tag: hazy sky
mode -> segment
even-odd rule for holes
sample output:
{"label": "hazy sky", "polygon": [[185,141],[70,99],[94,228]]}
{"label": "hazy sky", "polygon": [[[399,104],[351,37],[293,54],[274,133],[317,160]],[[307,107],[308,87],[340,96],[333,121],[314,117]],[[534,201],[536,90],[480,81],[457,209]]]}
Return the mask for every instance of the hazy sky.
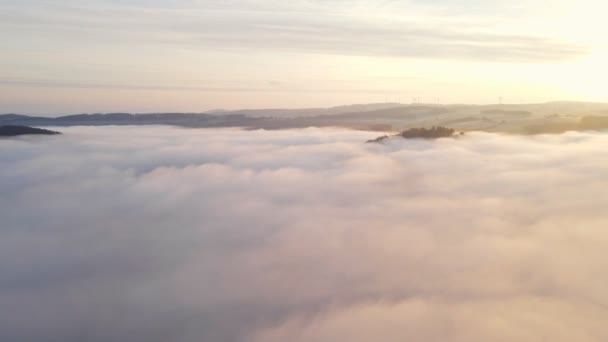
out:
{"label": "hazy sky", "polygon": [[562,100],[608,101],[607,43],[608,27],[604,22],[608,4],[601,0],[560,0],[542,1],[520,0],[405,0],[401,1],[379,0],[149,0],[77,0],[0,0],[0,40],[3,46],[0,56],[0,112],[57,113],[108,111],[201,111],[214,108],[297,107],[392,101],[410,102],[415,96],[425,102],[457,102],[480,103],[497,102],[501,95],[508,102]]}

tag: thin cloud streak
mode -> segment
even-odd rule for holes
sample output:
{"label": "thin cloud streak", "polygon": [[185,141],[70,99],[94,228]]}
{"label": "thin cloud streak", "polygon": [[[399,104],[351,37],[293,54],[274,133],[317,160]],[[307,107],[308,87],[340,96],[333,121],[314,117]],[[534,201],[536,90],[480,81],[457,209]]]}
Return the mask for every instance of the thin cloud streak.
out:
{"label": "thin cloud streak", "polygon": [[395,90],[369,89],[362,88],[340,89],[325,88],[309,89],[298,87],[287,87],[282,84],[274,82],[265,82],[269,86],[263,87],[213,87],[191,86],[164,86],[107,84],[93,83],[88,83],[76,81],[38,80],[22,79],[4,79],[0,78],[0,85],[30,87],[59,88],[98,89],[113,89],[136,90],[150,90],[152,91],[161,90],[203,92],[242,92],[246,93],[265,92],[275,92],[279,93],[284,92],[319,93],[329,92],[338,93],[388,94],[397,92]]}
{"label": "thin cloud streak", "polygon": [[532,62],[539,63],[571,60],[584,55],[588,52],[588,47],[535,35],[517,35],[494,32],[487,24],[467,24],[466,19],[461,22],[432,17],[424,21],[408,15],[402,19],[398,17],[380,17],[353,15],[344,10],[350,7],[342,3],[329,8],[340,9],[345,12],[320,12],[316,10],[307,15],[298,10],[290,11],[290,6],[269,10],[238,9],[238,4],[206,7],[204,2],[200,7],[194,6],[188,9],[154,8],[141,9],[127,6],[99,7],[46,6],[39,8],[13,9],[2,16],[2,25],[11,28],[27,28],[51,34],[56,31],[82,39],[81,32],[85,32],[99,43],[112,44],[138,41],[139,44],[166,45],[235,50],[239,51],[256,49],[318,54],[364,56],[429,58],[505,62]]}

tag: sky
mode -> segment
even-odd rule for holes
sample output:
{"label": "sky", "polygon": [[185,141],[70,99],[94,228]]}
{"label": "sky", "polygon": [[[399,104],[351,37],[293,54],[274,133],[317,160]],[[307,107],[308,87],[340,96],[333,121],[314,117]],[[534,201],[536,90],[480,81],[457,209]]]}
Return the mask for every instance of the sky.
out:
{"label": "sky", "polygon": [[177,111],[198,112],[212,109],[317,107],[356,103],[387,102],[470,103],[497,103],[501,97],[509,103],[561,100],[608,101],[607,87],[608,27],[604,21],[608,6],[603,0],[451,0],[296,0],[290,1],[264,0],[106,0],[0,0],[0,39],[4,47],[0,58],[0,113],[56,114],[123,111],[136,112]]}
{"label": "sky", "polygon": [[364,144],[380,133],[337,129],[274,130],[196,129],[157,126],[135,127],[61,127],[62,135],[22,137],[2,140],[0,151],[0,177],[0,341],[57,342],[189,342],[212,341],[249,342],[419,341],[432,342],[511,341],[602,342],[608,340],[607,214],[608,135],[601,132],[570,132],[558,135],[517,136],[474,132],[459,137],[432,141],[389,139],[383,144]]}

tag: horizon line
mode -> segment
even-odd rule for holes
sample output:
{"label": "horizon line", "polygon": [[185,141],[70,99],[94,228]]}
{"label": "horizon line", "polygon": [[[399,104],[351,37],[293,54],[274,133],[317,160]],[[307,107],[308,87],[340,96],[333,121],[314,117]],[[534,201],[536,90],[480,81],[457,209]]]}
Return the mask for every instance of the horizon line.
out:
{"label": "horizon line", "polygon": [[[383,102],[361,103],[346,104],[324,107],[271,107],[228,109],[224,109],[220,108],[203,111],[169,111],[147,112],[114,111],[94,112],[55,113],[51,114],[36,113],[0,112],[0,115],[17,115],[28,116],[61,117],[75,115],[96,115],[119,114],[143,115],[156,114],[198,114],[217,115],[233,113],[242,114],[238,112],[263,111],[278,111],[283,110],[287,111],[306,110],[326,110],[344,107],[378,105],[394,105],[394,107],[382,108],[386,109],[409,106],[441,106],[445,107],[454,106],[471,106],[475,107],[492,106],[525,106],[540,105],[563,104],[581,104],[608,105],[608,102],[596,101],[566,100],[550,100],[552,101],[534,102],[508,103],[457,103],[415,102],[408,103],[394,102]],[[380,109],[372,109],[368,111],[382,110]]]}

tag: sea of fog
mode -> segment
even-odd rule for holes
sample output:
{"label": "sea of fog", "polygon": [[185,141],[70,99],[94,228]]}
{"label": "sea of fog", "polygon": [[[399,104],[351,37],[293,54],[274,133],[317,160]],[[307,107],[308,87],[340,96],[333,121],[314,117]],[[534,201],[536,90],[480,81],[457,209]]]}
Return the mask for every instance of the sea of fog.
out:
{"label": "sea of fog", "polygon": [[226,129],[189,129],[160,127],[86,127],[58,128],[64,135],[0,139],[0,341],[57,342],[209,342],[458,341],[565,341],[608,341],[608,133],[574,132],[557,135],[519,136],[473,133],[458,138],[429,141],[394,139],[383,144],[364,144],[379,133],[332,129],[253,131]]}

